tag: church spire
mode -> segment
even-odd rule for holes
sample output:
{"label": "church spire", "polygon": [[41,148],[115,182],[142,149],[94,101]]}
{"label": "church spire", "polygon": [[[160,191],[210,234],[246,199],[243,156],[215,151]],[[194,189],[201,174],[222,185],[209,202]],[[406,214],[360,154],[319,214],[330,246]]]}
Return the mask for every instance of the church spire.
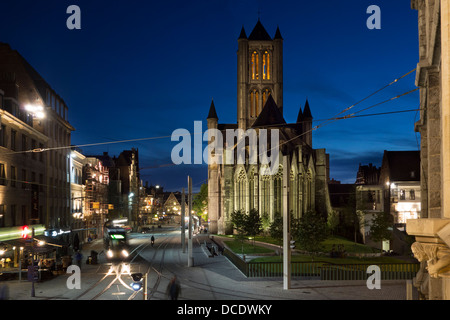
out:
{"label": "church spire", "polygon": [[301,123],[303,120],[303,116],[302,107],[300,107],[297,119],[297,124],[301,124]]}
{"label": "church spire", "polygon": [[274,38],[274,40],[280,39],[278,40],[283,40],[279,27],[277,25],[277,28]]}
{"label": "church spire", "polygon": [[211,100],[211,106],[209,108],[208,118],[205,119],[214,119],[219,120],[219,117],[217,117],[216,107],[214,105],[214,100],[215,99]]}
{"label": "church spire", "polygon": [[308,100],[307,98],[305,105],[305,107],[303,113],[303,118],[306,119],[311,119],[313,118],[311,112]]}
{"label": "church spire", "polygon": [[218,120],[218,118],[215,107],[214,102],[213,100],[212,100],[209,112],[207,119],[213,119]]}
{"label": "church spire", "polygon": [[239,38],[237,39],[247,39],[247,36],[243,25],[241,31]]}

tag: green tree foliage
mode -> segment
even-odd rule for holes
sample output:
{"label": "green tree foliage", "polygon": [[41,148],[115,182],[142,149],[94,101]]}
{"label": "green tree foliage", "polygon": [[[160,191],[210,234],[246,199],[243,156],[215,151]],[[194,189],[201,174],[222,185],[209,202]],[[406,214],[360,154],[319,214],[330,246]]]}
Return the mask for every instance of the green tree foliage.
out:
{"label": "green tree foliage", "polygon": [[334,235],[334,233],[337,228],[339,224],[339,213],[335,210],[330,210],[329,214],[328,215],[327,223],[329,231]]}
{"label": "green tree foliage", "polygon": [[231,217],[231,221],[239,237],[242,238],[250,236],[254,237],[262,232],[262,223],[261,219],[257,210],[253,209],[247,214],[239,210],[232,212]]}
{"label": "green tree foliage", "polygon": [[206,184],[202,184],[199,193],[195,195],[192,201],[192,208],[205,222],[208,219],[207,214],[204,213],[207,212],[208,204],[208,185]]}
{"label": "green tree foliage", "polygon": [[298,223],[297,230],[293,236],[298,243],[301,248],[313,254],[318,252],[322,249],[321,244],[327,238],[328,234],[328,230],[326,222],[319,214],[310,211],[305,213],[300,219]]}
{"label": "green tree foliage", "polygon": [[262,232],[262,221],[258,211],[255,209],[251,209],[248,215],[246,215],[245,222],[245,234],[248,236],[252,236],[254,240],[254,237]]}
{"label": "green tree foliage", "polygon": [[283,240],[283,219],[280,213],[275,213],[273,222],[270,224],[269,231],[271,237],[278,242],[281,247]]}
{"label": "green tree foliage", "polygon": [[245,213],[244,213],[240,210],[236,210],[231,213],[230,220],[233,225],[233,226],[237,233],[239,239],[243,239],[245,235],[245,231],[246,217]]}
{"label": "green tree foliage", "polygon": [[392,215],[388,212],[381,212],[376,214],[375,214],[372,220],[372,223],[370,227],[370,236],[373,241],[378,242],[382,242],[386,240],[390,240],[392,235],[391,229],[393,224],[393,219]]}

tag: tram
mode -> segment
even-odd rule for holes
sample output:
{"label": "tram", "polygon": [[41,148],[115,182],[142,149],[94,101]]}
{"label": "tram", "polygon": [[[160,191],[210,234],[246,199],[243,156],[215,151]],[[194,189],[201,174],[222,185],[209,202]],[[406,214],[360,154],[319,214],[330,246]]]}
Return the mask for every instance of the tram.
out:
{"label": "tram", "polygon": [[126,260],[129,256],[129,252],[128,233],[126,229],[120,226],[115,226],[114,224],[106,223],[104,227],[104,249],[106,253],[106,257],[111,261],[121,261]]}

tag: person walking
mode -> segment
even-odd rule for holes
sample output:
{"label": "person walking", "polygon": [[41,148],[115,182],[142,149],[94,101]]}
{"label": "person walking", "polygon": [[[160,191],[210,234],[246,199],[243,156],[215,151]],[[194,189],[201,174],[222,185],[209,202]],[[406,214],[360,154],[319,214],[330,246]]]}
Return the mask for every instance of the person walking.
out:
{"label": "person walking", "polygon": [[77,264],[80,269],[81,269],[81,264],[83,256],[81,252],[78,250],[75,256],[75,259]]}
{"label": "person walking", "polygon": [[176,274],[170,281],[167,288],[167,292],[166,292],[170,299],[171,300],[177,300],[179,295],[181,292],[181,288],[178,280],[176,276]]}

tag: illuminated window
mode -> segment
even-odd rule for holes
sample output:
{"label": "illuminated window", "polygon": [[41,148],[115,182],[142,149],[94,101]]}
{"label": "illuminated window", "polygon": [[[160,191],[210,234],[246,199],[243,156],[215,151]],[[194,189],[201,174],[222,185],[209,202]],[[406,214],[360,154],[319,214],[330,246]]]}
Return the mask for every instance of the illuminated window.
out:
{"label": "illuminated window", "polygon": [[252,80],[259,80],[259,55],[257,51],[254,51],[252,54],[251,62],[251,66]]}
{"label": "illuminated window", "polygon": [[250,93],[250,117],[257,117],[259,114],[259,92],[255,89],[253,89]]}
{"label": "illuminated window", "polygon": [[270,80],[270,53],[267,51],[265,51],[263,55],[262,66],[263,76],[263,80]]}
{"label": "illuminated window", "polygon": [[263,106],[264,106],[270,94],[270,89],[264,89],[262,93],[263,102]]}
{"label": "illuminated window", "polygon": [[6,168],[5,164],[1,163],[0,164],[0,185],[6,185]]}

